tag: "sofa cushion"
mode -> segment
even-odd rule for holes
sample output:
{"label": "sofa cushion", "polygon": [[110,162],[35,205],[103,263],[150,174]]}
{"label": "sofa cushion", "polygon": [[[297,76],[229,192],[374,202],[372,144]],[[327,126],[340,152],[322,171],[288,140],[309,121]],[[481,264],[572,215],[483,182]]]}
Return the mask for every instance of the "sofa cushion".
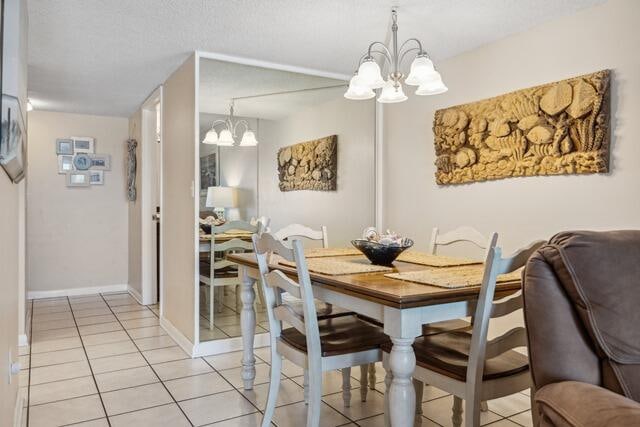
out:
{"label": "sofa cushion", "polygon": [[551,265],[558,279],[566,292],[604,363],[609,365],[603,370],[612,374],[610,379],[603,378],[604,387],[613,389],[618,388],[615,379],[626,396],[638,401],[640,397],[640,328],[636,327],[640,322],[640,231],[613,231],[605,232],[579,231],[560,233],[553,237],[548,244],[540,250],[547,263]]}

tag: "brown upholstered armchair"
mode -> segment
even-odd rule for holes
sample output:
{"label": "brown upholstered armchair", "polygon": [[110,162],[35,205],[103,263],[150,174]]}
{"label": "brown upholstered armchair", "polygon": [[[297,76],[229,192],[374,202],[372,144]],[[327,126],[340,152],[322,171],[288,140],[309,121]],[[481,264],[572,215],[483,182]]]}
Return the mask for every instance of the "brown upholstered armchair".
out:
{"label": "brown upholstered armchair", "polygon": [[640,231],[580,232],[560,232],[529,259],[524,272],[523,291],[525,321],[528,331],[530,364],[535,390],[535,398],[540,426],[629,426],[640,425],[640,319]]}

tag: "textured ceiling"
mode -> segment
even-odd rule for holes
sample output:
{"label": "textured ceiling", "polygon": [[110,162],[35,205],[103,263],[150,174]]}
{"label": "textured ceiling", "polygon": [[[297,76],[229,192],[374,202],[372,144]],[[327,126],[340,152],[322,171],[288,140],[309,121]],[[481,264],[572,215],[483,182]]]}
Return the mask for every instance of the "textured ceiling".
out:
{"label": "textured ceiling", "polygon": [[390,4],[399,4],[400,39],[419,37],[436,61],[526,29],[550,19],[572,13],[603,0],[259,0],[29,0],[29,93],[35,107],[50,110],[127,116],[133,112],[153,89],[162,82],[194,50],[217,52],[340,73],[350,73],[369,42],[387,37]]}
{"label": "textured ceiling", "polygon": [[305,107],[341,97],[346,89],[345,81],[244,65],[216,60],[202,59],[200,63],[200,111],[205,113],[228,114],[230,101],[234,98],[235,114],[247,117],[277,120]]}

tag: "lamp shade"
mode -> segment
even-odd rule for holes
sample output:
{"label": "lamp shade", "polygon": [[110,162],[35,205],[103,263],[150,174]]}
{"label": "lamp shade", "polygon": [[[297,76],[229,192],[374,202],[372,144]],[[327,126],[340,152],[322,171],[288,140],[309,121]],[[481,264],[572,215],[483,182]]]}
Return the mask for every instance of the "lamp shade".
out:
{"label": "lamp shade", "polygon": [[382,77],[380,68],[376,62],[371,58],[364,61],[359,67],[357,74],[360,85],[368,87],[372,89],[380,88],[384,86],[385,82]]}
{"label": "lamp shade", "polygon": [[439,74],[435,70],[431,60],[425,56],[419,56],[414,59],[411,65],[410,73],[404,82],[408,85],[412,85],[416,86],[430,82],[439,79]]}
{"label": "lamp shade", "polygon": [[206,207],[221,208],[233,208],[237,207],[237,193],[236,188],[232,187],[215,186],[213,187],[208,187],[206,200],[205,205]]}
{"label": "lamp shade", "polygon": [[258,142],[253,131],[247,129],[244,133],[242,138],[240,142],[240,146],[255,146],[259,143]]}
{"label": "lamp shade", "polygon": [[348,89],[344,96],[346,99],[355,100],[365,100],[373,98],[375,95],[374,91],[369,87],[361,84],[360,80],[356,74],[351,78]]}
{"label": "lamp shade", "polygon": [[393,80],[389,79],[382,90],[380,95],[377,100],[381,103],[396,103],[405,101],[407,98],[403,91],[402,85],[399,83],[395,86]]}
{"label": "lamp shade", "polygon": [[419,86],[415,93],[422,96],[429,95],[435,95],[443,93],[448,91],[448,89],[441,80],[439,80],[434,82],[422,85]]}
{"label": "lamp shade", "polygon": [[223,129],[220,133],[218,139],[217,144],[221,146],[230,146],[234,144],[234,141],[233,136],[230,130],[228,129]]}
{"label": "lamp shade", "polygon": [[201,142],[204,144],[216,144],[218,140],[218,136],[216,130],[212,129],[207,132],[207,133],[203,141]]}

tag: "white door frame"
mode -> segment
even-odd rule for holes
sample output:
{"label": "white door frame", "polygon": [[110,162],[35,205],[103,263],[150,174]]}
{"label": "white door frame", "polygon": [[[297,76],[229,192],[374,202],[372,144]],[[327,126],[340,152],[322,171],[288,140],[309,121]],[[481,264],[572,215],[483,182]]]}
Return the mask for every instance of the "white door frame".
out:
{"label": "white door frame", "polygon": [[[162,131],[162,86],[158,86],[141,106],[141,157],[140,161],[141,175],[140,189],[141,209],[141,270],[142,292],[141,298],[143,305],[155,304],[158,300],[156,278],[155,265],[153,261],[157,256],[155,243],[156,223],[153,219],[156,196],[152,193],[157,192],[161,215],[163,211],[162,198],[162,149],[157,147],[156,134],[156,126],[150,126],[156,123],[156,105],[160,105],[160,127]],[[160,294],[163,294],[162,272],[163,268],[162,261],[162,237],[163,233],[161,220],[160,225],[160,255],[157,261],[159,265]],[[160,161],[157,169],[149,166],[157,163],[157,155],[159,149]],[[160,298],[160,313],[162,314],[163,298]],[[157,181],[160,188],[154,186],[153,181]],[[153,176],[156,171],[158,176]]]}
{"label": "white door frame", "polygon": [[[320,70],[277,63],[230,55],[195,50],[195,77],[196,81],[195,114],[195,167],[194,186],[196,192],[200,187],[199,158],[199,90],[200,86],[199,71],[200,59],[209,59],[245,65],[335,79],[349,81],[352,76],[344,74],[328,72]],[[199,246],[198,226],[194,230],[194,257],[196,268],[196,274],[194,278],[195,295],[194,302],[194,335],[195,339],[192,357],[215,354],[231,351],[241,347],[241,337],[200,342],[199,333],[199,276],[198,272]],[[381,228],[383,222],[383,187],[382,176],[383,154],[383,107],[377,103],[375,111],[376,116],[375,149],[375,189],[374,216],[376,224]],[[268,333],[256,335],[256,347],[269,345]],[[198,224],[199,214],[199,197],[195,196],[195,213],[194,224]]]}

